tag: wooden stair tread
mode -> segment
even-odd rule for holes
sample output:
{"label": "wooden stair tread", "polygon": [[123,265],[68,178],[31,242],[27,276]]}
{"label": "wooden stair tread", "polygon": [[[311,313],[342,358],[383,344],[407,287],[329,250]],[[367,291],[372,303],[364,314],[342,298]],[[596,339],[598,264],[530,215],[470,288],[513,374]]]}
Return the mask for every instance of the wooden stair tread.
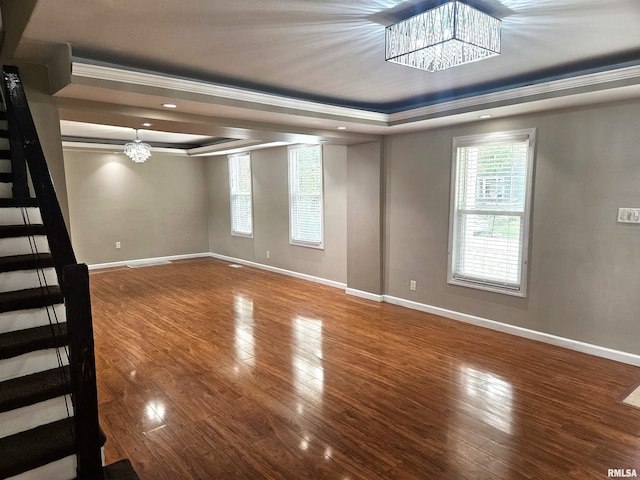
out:
{"label": "wooden stair tread", "polygon": [[61,324],[47,325],[16,331],[0,334],[0,360],[11,358],[31,352],[46,349],[63,347],[67,342],[67,327],[66,323],[59,323]]}
{"label": "wooden stair tread", "polygon": [[45,307],[63,302],[63,296],[59,286],[48,286],[0,293],[0,312],[39,308]]}
{"label": "wooden stair tread", "polygon": [[39,205],[37,198],[0,198],[0,208],[8,208],[31,207],[38,207]]}
{"label": "wooden stair tread", "polygon": [[49,370],[4,381],[0,385],[0,412],[5,412],[68,394],[71,392],[70,376],[70,366],[63,367]]}
{"label": "wooden stair tread", "polygon": [[[26,472],[76,453],[74,439],[75,435],[74,420],[73,416],[56,421],[0,439],[0,479],[5,479]],[[139,480],[128,461],[122,463],[117,461],[109,471],[110,476],[106,476],[105,480]],[[105,433],[100,429],[100,445],[103,446],[106,441]]]}
{"label": "wooden stair tread", "polygon": [[44,225],[40,224],[28,224],[26,225],[0,225],[0,238],[18,237],[38,235],[45,235],[45,230]]}
{"label": "wooden stair tread", "polygon": [[12,183],[13,181],[13,174],[8,172],[0,172],[0,183]]}
{"label": "wooden stair tread", "polygon": [[75,453],[73,426],[73,417],[70,417],[9,436],[0,439],[0,479],[4,479],[50,463]]}
{"label": "wooden stair tread", "polygon": [[0,257],[0,272],[8,272],[22,270],[30,270],[54,267],[53,259],[50,253],[40,253],[36,254],[28,254]]}
{"label": "wooden stair tread", "polygon": [[[75,434],[74,417],[67,418],[36,427],[10,436],[0,438],[0,479],[5,479],[26,472],[76,453],[74,440]],[[106,476],[105,480],[138,480],[137,475],[131,476],[132,467],[127,460],[122,463],[118,462],[108,471],[111,476]],[[106,441],[105,433],[100,429],[100,445],[103,446]]]}

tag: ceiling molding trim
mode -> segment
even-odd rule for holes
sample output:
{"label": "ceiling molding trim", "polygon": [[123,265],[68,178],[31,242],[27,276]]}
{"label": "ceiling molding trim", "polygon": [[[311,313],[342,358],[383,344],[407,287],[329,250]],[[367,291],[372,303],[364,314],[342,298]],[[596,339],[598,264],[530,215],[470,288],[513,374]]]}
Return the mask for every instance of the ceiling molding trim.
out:
{"label": "ceiling molding trim", "polygon": [[283,96],[224,86],[198,81],[175,78],[161,75],[73,61],[72,66],[72,77],[84,78],[138,85],[138,86],[158,88],[185,92],[212,97],[219,97],[242,102],[262,104],[280,108],[299,110],[305,112],[313,112],[323,115],[338,116],[363,121],[386,123],[389,119],[387,114],[352,108],[330,105],[312,101],[289,98]]}
{"label": "ceiling molding trim", "polygon": [[251,146],[247,146],[235,148],[230,148],[217,151],[202,151],[198,148],[192,149],[187,152],[189,156],[196,157],[218,156],[225,155],[248,152],[256,150],[292,145],[292,142],[286,142],[278,141],[276,142],[271,142],[263,143]]}
{"label": "ceiling molding trim", "polygon": [[236,139],[204,146],[197,147],[189,149],[188,152],[190,156],[199,155],[210,154],[214,152],[229,150],[233,148],[240,148],[256,146],[265,143],[261,140],[241,139]]}
{"label": "ceiling molding trim", "polygon": [[[70,150],[101,151],[99,152],[107,151],[116,154],[120,154],[124,155],[124,144],[101,143],[70,141],[62,141],[62,145],[63,149]],[[180,155],[187,155],[188,149],[176,148],[152,147],[152,153],[166,153]]]}
{"label": "ceiling molding trim", "polygon": [[243,103],[261,104],[279,108],[348,118],[355,122],[375,122],[383,126],[393,126],[464,111],[479,110],[518,103],[522,103],[615,87],[632,85],[640,83],[640,65],[636,65],[560,79],[452,100],[447,100],[429,105],[389,114],[332,105],[315,102],[198,81],[177,78],[113,67],[72,61],[72,73],[73,77],[185,92],[211,97],[229,99]]}
{"label": "ceiling molding trim", "polygon": [[417,119],[475,107],[480,107],[498,103],[521,103],[529,101],[526,97],[553,96],[560,96],[571,93],[569,91],[579,89],[588,89],[595,91],[606,88],[615,83],[635,84],[640,82],[640,65],[608,71],[595,73],[510,89],[502,91],[439,103],[406,111],[395,113],[389,115],[389,125],[411,122]]}

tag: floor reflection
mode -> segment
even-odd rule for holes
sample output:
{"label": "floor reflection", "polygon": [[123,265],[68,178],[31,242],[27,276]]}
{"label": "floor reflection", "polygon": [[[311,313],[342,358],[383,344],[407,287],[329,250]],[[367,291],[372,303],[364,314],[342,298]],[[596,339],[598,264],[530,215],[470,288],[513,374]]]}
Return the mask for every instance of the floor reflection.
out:
{"label": "floor reflection", "polygon": [[234,328],[234,334],[236,359],[240,362],[242,362],[251,367],[255,367],[255,349],[253,307],[253,301],[240,295],[236,295],[234,301]]}
{"label": "floor reflection", "polygon": [[298,316],[293,320],[293,351],[292,358],[294,387],[298,395],[313,403],[321,403],[324,387],[324,370],[322,365],[323,349],[323,338],[322,321]]}
{"label": "floor reflection", "polygon": [[477,418],[483,422],[508,434],[512,434],[513,412],[512,408],[513,400],[513,389],[511,384],[495,374],[477,369],[463,364],[460,368],[461,383],[464,388],[464,393],[473,400],[468,403],[473,407],[471,413]]}
{"label": "floor reflection", "polygon": [[159,420],[164,420],[165,415],[166,413],[166,409],[163,403],[159,402],[149,402],[146,406],[146,413],[150,421],[161,419]]}
{"label": "floor reflection", "polygon": [[165,422],[166,408],[164,403],[160,401],[151,401],[146,403],[144,411],[147,418],[143,417],[141,423],[142,433],[145,435],[161,429],[166,426]]}

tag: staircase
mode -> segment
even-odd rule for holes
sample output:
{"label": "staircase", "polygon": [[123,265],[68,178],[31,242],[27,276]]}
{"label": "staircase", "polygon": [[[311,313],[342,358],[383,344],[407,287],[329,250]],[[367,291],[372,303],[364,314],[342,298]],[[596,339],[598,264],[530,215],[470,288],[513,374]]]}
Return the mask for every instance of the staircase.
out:
{"label": "staircase", "polygon": [[[128,459],[103,468],[101,449],[105,439],[97,424],[97,398],[95,390],[95,369],[86,266],[76,264],[64,225],[60,217],[63,234],[53,234],[52,225],[43,223],[43,217],[51,218],[51,200],[59,211],[55,195],[32,198],[31,190],[42,191],[48,172],[39,179],[32,174],[34,169],[29,162],[34,188],[29,188],[26,182],[26,168],[24,179],[20,179],[15,157],[26,153],[33,143],[27,140],[14,141],[18,127],[8,125],[6,111],[0,111],[0,479],[21,480],[138,480]],[[66,237],[69,250],[64,269],[60,269],[60,255],[56,255],[60,237]],[[5,98],[10,94],[5,86]]]}

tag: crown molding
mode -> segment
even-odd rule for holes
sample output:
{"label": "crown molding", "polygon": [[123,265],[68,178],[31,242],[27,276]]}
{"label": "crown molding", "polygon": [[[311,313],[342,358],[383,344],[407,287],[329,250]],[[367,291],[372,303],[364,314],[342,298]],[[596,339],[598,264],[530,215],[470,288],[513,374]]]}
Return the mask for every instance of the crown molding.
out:
{"label": "crown molding", "polygon": [[72,77],[93,79],[170,90],[185,92],[215,98],[222,98],[250,104],[260,104],[287,110],[298,110],[306,113],[313,112],[317,114],[334,116],[361,121],[385,124],[388,120],[387,114],[358,109],[331,105],[277,95],[197,81],[126,69],[72,61]]}
{"label": "crown molding", "polygon": [[535,100],[557,97],[587,91],[594,91],[620,86],[640,83],[640,65],[594,73],[513,88],[497,92],[472,96],[465,98],[443,102],[395,113],[389,115],[389,126],[404,123],[452,112],[480,107],[484,108],[498,104],[505,104],[522,103]]}
{"label": "crown molding", "polygon": [[188,155],[192,157],[230,155],[232,154],[249,152],[256,150],[290,145],[293,143],[287,142],[260,142],[246,145],[234,146],[229,146],[226,148],[220,148],[223,144],[207,147],[199,147],[188,150]]}
{"label": "crown molding", "polygon": [[[465,97],[439,101],[431,104],[394,113],[373,112],[368,110],[338,106],[210,83],[112,66],[98,65],[75,59],[72,63],[72,84],[75,78],[78,83],[88,80],[107,82],[130,86],[124,90],[131,90],[132,86],[157,89],[167,92],[183,92],[203,97],[212,103],[227,101],[236,102],[236,107],[252,109],[260,105],[277,112],[295,115],[310,115],[328,119],[338,119],[357,124],[367,124],[385,128],[404,125],[445,116],[468,112],[478,112],[489,109],[569,97],[573,95],[595,93],[610,89],[640,85],[640,65],[624,66],[608,70],[549,80],[487,93],[471,94]],[[583,101],[576,96],[575,104],[579,105]]]}
{"label": "crown molding", "polygon": [[[90,142],[72,141],[62,141],[63,150],[81,150],[88,151],[105,152],[105,151],[120,155],[124,155],[124,141],[121,145],[110,143]],[[164,153],[178,155],[188,155],[188,150],[181,148],[152,147],[152,153]]]}

